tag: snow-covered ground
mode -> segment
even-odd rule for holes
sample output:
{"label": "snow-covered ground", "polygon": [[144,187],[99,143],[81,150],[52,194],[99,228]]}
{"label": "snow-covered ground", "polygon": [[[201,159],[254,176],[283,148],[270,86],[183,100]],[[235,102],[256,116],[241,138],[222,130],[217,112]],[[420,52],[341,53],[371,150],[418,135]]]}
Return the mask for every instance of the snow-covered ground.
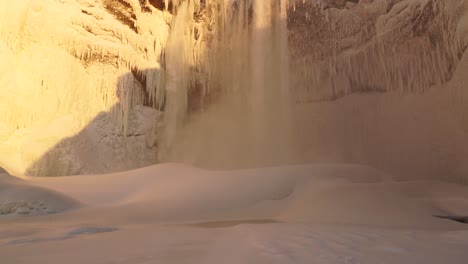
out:
{"label": "snow-covered ground", "polygon": [[468,187],[447,183],[426,181],[398,182],[381,172],[368,167],[353,165],[311,165],[232,171],[209,171],[178,164],[163,164],[132,171],[106,175],[90,175],[70,177],[18,179],[4,174],[0,176],[0,200],[9,202],[0,204],[0,249],[1,263],[173,263],[467,263],[468,256],[468,225],[438,218],[433,216],[468,216]]}

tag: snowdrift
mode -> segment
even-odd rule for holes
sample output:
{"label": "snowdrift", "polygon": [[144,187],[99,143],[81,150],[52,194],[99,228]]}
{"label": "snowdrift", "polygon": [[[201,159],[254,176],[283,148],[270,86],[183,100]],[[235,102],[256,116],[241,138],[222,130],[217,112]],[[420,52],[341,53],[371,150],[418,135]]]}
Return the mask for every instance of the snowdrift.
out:
{"label": "snowdrift", "polygon": [[79,206],[78,202],[70,198],[55,191],[35,186],[24,181],[0,172],[0,218],[5,217],[12,217],[20,215],[37,215],[52,214],[61,212],[75,208]]}
{"label": "snowdrift", "polygon": [[155,263],[368,263],[467,263],[468,225],[444,219],[437,218],[432,215],[468,215],[468,190],[466,186],[437,182],[396,182],[383,173],[369,167],[353,165],[315,165],[269,168],[235,171],[209,171],[178,164],[163,164],[115,174],[46,178],[32,178],[21,180],[5,175],[0,176],[0,201],[26,201],[33,205],[39,201],[54,209],[55,213],[35,209],[28,214],[22,214],[23,210],[0,216],[0,253],[3,263]]}
{"label": "snowdrift", "polygon": [[29,178],[27,182],[36,186],[65,194],[83,204],[83,208],[63,214],[64,218],[77,219],[98,218],[103,222],[110,221],[121,224],[162,222],[166,223],[247,220],[267,219],[273,221],[331,223],[402,227],[439,227],[460,225],[447,220],[436,219],[433,215],[459,215],[468,214],[468,188],[460,185],[437,182],[394,182],[387,174],[368,167],[355,165],[314,165],[231,171],[209,171],[178,164],[163,164],[131,171],[113,174],[50,178]]}

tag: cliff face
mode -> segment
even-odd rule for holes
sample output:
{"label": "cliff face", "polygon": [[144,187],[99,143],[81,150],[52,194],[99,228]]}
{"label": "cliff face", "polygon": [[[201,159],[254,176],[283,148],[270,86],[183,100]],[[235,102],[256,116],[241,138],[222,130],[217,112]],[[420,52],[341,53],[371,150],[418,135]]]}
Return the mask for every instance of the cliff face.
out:
{"label": "cliff face", "polygon": [[423,177],[431,176],[454,180],[468,179],[468,170],[466,164],[468,144],[468,121],[467,117],[468,93],[466,86],[468,67],[468,59],[466,51],[468,44],[467,2],[456,0],[442,1],[432,0],[414,1],[400,0],[322,1],[297,1],[289,17],[293,83],[297,102],[302,102],[297,110],[299,147],[303,149],[303,161],[350,162],[369,164],[401,175]]}
{"label": "cliff face", "polygon": [[293,60],[294,86],[301,94],[301,100],[312,101],[327,99],[333,100],[352,93],[375,92],[421,93],[429,90],[431,86],[443,84],[450,80],[467,47],[464,32],[466,26],[459,23],[464,14],[464,1],[457,0],[441,1],[428,0],[422,1],[412,1],[398,0],[394,1],[380,0],[358,1],[297,1],[289,17],[289,26],[292,33],[290,41]]}
{"label": "cliff face", "polygon": [[[222,81],[250,85],[248,68],[240,62],[236,54],[250,56],[248,50],[237,53],[236,49],[251,45],[235,39],[235,34],[224,34],[232,39],[228,53],[222,53],[223,47],[209,47],[210,43],[225,25],[211,25],[211,21],[228,22],[213,15],[222,16],[223,12],[214,12],[215,1],[191,0],[186,13],[193,15],[185,22],[189,29],[178,29],[179,35],[169,39],[171,24],[181,1],[135,0],[24,0],[14,1],[0,0],[0,78],[0,165],[17,174],[44,175],[63,175],[117,171],[157,163],[158,142],[162,113],[158,110],[197,111],[209,102],[230,103],[221,99],[228,97],[232,89],[227,92],[216,88]],[[467,4],[465,0],[290,0],[287,23],[291,73],[289,77],[293,100],[292,139],[288,157],[274,161],[282,163],[313,162],[350,162],[367,164],[391,171],[400,175],[441,176],[451,179],[466,179],[468,152],[468,96],[466,85],[468,33]],[[173,137],[183,143],[176,161],[195,161],[200,165],[218,166],[214,160],[227,160],[250,159],[248,141],[237,144],[245,129],[234,120],[240,120],[237,110],[223,108],[224,114],[216,106],[211,121],[189,124],[183,132],[188,138]],[[172,106],[176,102],[165,102],[166,75],[177,81],[184,75],[192,75],[183,94],[187,110]],[[225,58],[235,72],[228,73],[206,64]],[[271,140],[271,154],[287,151],[276,141]],[[245,8],[246,22],[254,15],[250,6],[238,5],[238,10]],[[187,63],[181,67],[166,64],[179,59]],[[274,127],[283,127],[271,113]],[[167,43],[175,43],[171,49],[166,48]],[[242,29],[246,36],[250,34],[249,30]]]}
{"label": "cliff face", "polygon": [[[155,163],[155,146],[152,142],[159,116],[154,98],[159,86],[160,58],[169,30],[170,17],[159,10],[156,2],[112,0],[93,1],[89,0],[30,0],[11,1],[1,0],[0,5],[0,67],[2,71],[0,78],[0,164],[17,174],[70,174],[117,170]],[[62,147],[54,150],[46,166],[32,165],[60,141]],[[63,139],[76,135],[81,131],[80,136],[71,142]],[[140,108],[129,110],[131,104],[141,104]],[[93,151],[80,154],[85,145]],[[38,167],[55,167],[61,168],[56,171]],[[129,115],[139,117],[128,123]]]}

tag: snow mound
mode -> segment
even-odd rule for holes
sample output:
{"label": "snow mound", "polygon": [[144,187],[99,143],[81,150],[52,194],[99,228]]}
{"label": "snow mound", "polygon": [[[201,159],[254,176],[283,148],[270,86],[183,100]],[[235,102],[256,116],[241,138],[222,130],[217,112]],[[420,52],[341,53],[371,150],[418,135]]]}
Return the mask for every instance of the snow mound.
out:
{"label": "snow mound", "polygon": [[35,186],[6,174],[0,174],[0,217],[4,216],[33,215],[38,215],[58,213],[78,206],[77,202],[70,198],[57,192]]}
{"label": "snow mound", "polygon": [[[83,203],[86,209],[73,212],[71,217],[94,218],[97,214],[103,225],[109,221],[122,224],[163,222],[170,223],[194,223],[236,221],[248,221],[262,219],[281,222],[305,222],[404,227],[423,227],[427,228],[451,226],[456,226],[460,224],[447,220],[435,218],[434,215],[463,214],[463,205],[468,202],[467,186],[436,182],[396,182],[384,173],[369,167],[354,165],[311,165],[230,171],[210,171],[177,164],[162,164],[126,172],[104,175],[45,178],[31,178],[31,182],[35,185],[66,193],[71,197]],[[460,206],[454,206],[447,201],[456,199]]]}

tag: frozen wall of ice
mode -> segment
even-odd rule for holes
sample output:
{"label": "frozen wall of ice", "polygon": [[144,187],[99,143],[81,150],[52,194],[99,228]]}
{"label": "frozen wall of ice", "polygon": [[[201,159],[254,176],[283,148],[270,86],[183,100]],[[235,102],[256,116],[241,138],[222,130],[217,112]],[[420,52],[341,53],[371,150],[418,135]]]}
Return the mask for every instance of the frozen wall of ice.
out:
{"label": "frozen wall of ice", "polygon": [[338,161],[369,164],[408,177],[435,177],[457,181],[468,181],[468,92],[466,84],[468,80],[468,31],[467,0],[419,0],[403,0],[319,1],[297,1],[290,15],[290,44],[292,60],[292,72],[298,107],[296,112],[299,156],[301,161]]}
{"label": "frozen wall of ice", "polygon": [[[151,143],[143,152],[140,145],[146,145],[144,136],[137,140],[134,136],[134,130],[153,131],[157,123],[156,119],[161,89],[160,59],[169,29],[170,15],[161,11],[146,1],[104,0],[100,1],[84,0],[20,0],[16,1],[2,0],[0,4],[0,83],[0,164],[15,174],[49,172],[45,174],[102,172],[136,167],[130,163],[121,164],[122,159],[136,160],[134,153],[143,153],[138,165],[148,165],[155,162],[155,146]],[[88,166],[87,170],[80,171],[80,165],[94,157],[78,157],[73,154],[85,142],[61,145],[66,156],[56,155],[45,164],[64,163],[58,171],[52,172],[45,168],[39,169],[35,163],[57,144],[63,140],[76,135],[85,129],[89,130],[88,125],[101,113],[107,113],[108,117],[99,119],[100,131],[93,140],[100,142],[105,141],[119,149],[119,157],[112,159],[113,152],[96,144],[91,144],[92,153],[107,151],[109,157],[103,166]],[[130,115],[150,118],[144,125],[129,123]],[[142,105],[149,109],[131,109],[133,105]],[[68,156],[72,160],[64,161]],[[30,166],[35,169],[27,171]]]}

